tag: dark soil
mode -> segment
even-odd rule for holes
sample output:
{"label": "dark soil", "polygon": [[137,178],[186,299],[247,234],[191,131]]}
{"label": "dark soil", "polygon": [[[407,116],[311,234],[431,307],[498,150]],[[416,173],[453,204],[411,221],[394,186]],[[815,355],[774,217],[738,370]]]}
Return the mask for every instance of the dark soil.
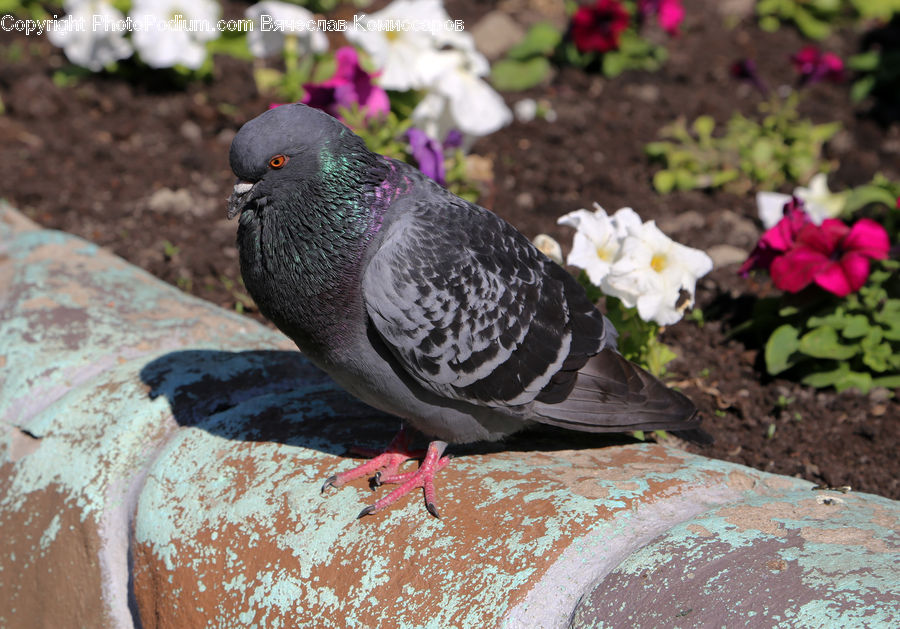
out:
{"label": "dark soil", "polygon": [[[175,81],[89,76],[62,87],[52,80],[55,71],[68,65],[60,52],[43,39],[4,34],[0,46],[0,92],[6,111],[0,118],[0,162],[4,171],[0,195],[42,225],[71,232],[95,242],[190,293],[259,318],[241,286],[234,242],[236,224],[226,221],[224,201],[234,180],[226,162],[230,141],[241,124],[264,110],[270,101],[256,93],[250,63],[218,57],[213,80],[179,87]],[[725,7],[752,3],[686,0],[687,16],[681,37],[669,43],[670,58],[662,72],[629,73],[612,81],[574,69],[562,69],[547,86],[505,96],[510,104],[526,96],[548,99],[558,116],[556,122],[515,123],[475,144],[474,153],[493,161],[494,182],[481,201],[531,237],[544,231],[569,244],[572,231],[556,226],[557,216],[598,202],[610,211],[628,205],[682,243],[704,249],[725,244],[749,250],[760,233],[752,195],[692,192],[658,196],[649,185],[654,169],[642,153],[643,144],[656,138],[658,129],[678,116],[712,115],[722,124],[735,110],[752,115],[760,98],[753,88],[730,79],[729,66],[738,58],[753,57],[770,86],[789,85],[795,80],[787,57],[805,43],[789,28],[772,35],[760,31],[751,19],[726,18]],[[699,283],[698,305],[707,315],[702,326],[688,319],[665,331],[664,339],[680,357],[670,365],[670,380],[694,400],[717,443],[707,447],[688,446],[692,451],[826,484],[900,498],[900,467],[895,451],[900,440],[900,403],[891,391],[877,390],[867,396],[809,389],[765,374],[757,350],[728,337],[729,320],[771,287],[737,277],[734,265],[715,270]],[[818,84],[807,90],[800,109],[817,123],[840,119],[845,128],[828,148],[842,166],[828,178],[832,190],[867,182],[879,170],[893,180],[900,179],[900,125],[880,126],[851,108],[846,85]],[[448,1],[448,12],[471,27],[494,6],[472,0]],[[511,0],[498,4],[525,21],[541,17],[539,0]],[[856,50],[858,34],[843,30],[822,46],[844,56]],[[237,4],[228,8],[228,18],[241,14]]]}

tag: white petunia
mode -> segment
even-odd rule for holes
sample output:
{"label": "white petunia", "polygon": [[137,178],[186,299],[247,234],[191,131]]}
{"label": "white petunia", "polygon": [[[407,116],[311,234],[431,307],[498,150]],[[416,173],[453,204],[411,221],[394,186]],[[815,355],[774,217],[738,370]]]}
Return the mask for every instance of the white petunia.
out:
{"label": "white petunia", "polygon": [[512,114],[500,95],[482,78],[489,73],[490,67],[484,56],[478,53],[471,34],[447,27],[452,23],[440,0],[396,0],[385,8],[360,19],[361,27],[348,30],[345,34],[350,41],[366,51],[379,71],[379,85],[385,89],[398,91],[423,90],[424,96],[410,116],[413,122],[432,137],[443,138],[452,129],[458,129],[469,139],[489,134],[512,121]]}
{"label": "white petunia", "polygon": [[[418,24],[445,23],[449,18],[440,0],[396,0],[381,10],[361,17],[362,28],[354,28],[345,32],[347,39],[367,52],[380,72],[379,83],[384,89],[402,91],[424,88],[433,73],[430,68],[436,54],[443,45],[453,45],[458,38],[450,37],[440,29],[411,28]],[[407,28],[390,28],[394,26],[404,26]]]}
{"label": "white petunia", "polygon": [[585,209],[580,209],[558,218],[558,224],[570,226],[576,229],[572,249],[567,259],[567,264],[584,269],[593,284],[600,286],[610,271],[621,250],[622,242],[631,228],[639,227],[641,223],[639,216],[630,208],[621,208],[611,218],[599,204],[594,203],[595,212],[591,212]]}
{"label": "white petunia", "polygon": [[[812,221],[817,225],[821,224],[825,219],[840,216],[846,204],[846,193],[833,193],[828,188],[826,175],[820,172],[812,177],[809,183],[809,187],[796,187],[793,195],[803,201],[805,211]],[[779,222],[783,216],[783,206],[792,199],[790,195],[773,192],[762,191],[757,193],[756,198],[758,213],[760,219],[765,229],[769,229]]]}
{"label": "white petunia", "polygon": [[131,11],[131,18],[139,25],[132,34],[133,43],[142,60],[153,68],[165,68],[181,65],[197,70],[202,66],[207,57],[206,42],[217,38],[220,34],[215,25],[221,14],[220,5],[213,0],[134,0]]}
{"label": "white petunia", "polygon": [[559,243],[553,238],[546,234],[542,233],[534,237],[533,243],[538,250],[555,262],[560,265],[563,265],[562,249]]}
{"label": "white petunia", "polygon": [[775,192],[761,191],[756,193],[756,199],[758,215],[765,229],[769,229],[779,222],[784,216],[783,209],[785,204],[791,200],[792,196]]}
{"label": "white petunia", "polygon": [[308,29],[315,20],[314,14],[302,7],[275,0],[268,0],[256,4],[246,9],[245,16],[254,22],[253,29],[247,33],[247,44],[250,51],[256,58],[265,58],[283,53],[287,36],[296,36],[300,55],[325,52],[328,48],[328,40],[324,33],[314,28]]}
{"label": "white petunia", "polygon": [[500,95],[481,78],[489,72],[489,65],[486,59],[474,49],[469,51],[455,50],[445,50],[431,55],[430,64],[424,75],[428,85],[426,95],[410,116],[415,124],[434,137],[445,137],[449,129],[458,129],[468,136],[480,137],[491,133],[512,122],[512,113]]}
{"label": "white petunia", "polygon": [[[113,62],[129,57],[133,54],[133,49],[129,41],[124,38],[125,31],[111,28],[107,30],[102,28],[86,28],[79,30],[72,28],[61,30],[48,30],[48,37],[52,44],[62,48],[66,56],[72,63],[97,72]],[[95,19],[101,20],[101,24],[115,23],[124,19],[124,15],[105,0],[66,0],[63,6],[66,12],[71,18],[71,24],[93,25]]]}
{"label": "white petunia", "polygon": [[846,193],[832,193],[827,187],[827,176],[823,173],[818,173],[811,178],[808,188],[802,187],[795,189],[794,194],[804,202],[805,210],[812,220],[818,225],[828,218],[834,218],[840,215],[845,207],[846,199]]}
{"label": "white petunia", "polygon": [[[618,257],[601,285],[601,289],[607,294],[617,297],[628,307],[636,307],[641,318],[647,321],[653,320],[662,325],[673,324],[680,320],[686,307],[693,304],[696,281],[712,269],[712,260],[704,252],[676,243],[660,231],[653,221],[649,221],[638,227],[629,227],[628,235],[623,239]],[[687,303],[680,303],[682,290],[690,297]]]}

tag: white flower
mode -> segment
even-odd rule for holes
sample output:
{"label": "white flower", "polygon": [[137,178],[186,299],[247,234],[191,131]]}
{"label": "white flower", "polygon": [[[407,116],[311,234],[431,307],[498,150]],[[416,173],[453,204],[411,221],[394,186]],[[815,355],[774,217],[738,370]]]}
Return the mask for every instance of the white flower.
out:
{"label": "white flower", "polygon": [[[424,88],[433,73],[430,69],[434,56],[444,44],[454,45],[460,38],[451,36],[441,29],[430,30],[411,28],[414,24],[446,22],[449,18],[440,0],[396,0],[382,10],[361,17],[364,28],[347,30],[345,34],[350,42],[363,48],[370,56],[375,65],[380,71],[379,84],[385,89],[401,91]],[[411,27],[391,30],[389,26],[403,25]]]}
{"label": "white flower", "polygon": [[794,194],[804,202],[805,210],[815,224],[821,224],[825,219],[839,216],[845,207],[846,199],[846,193],[833,193],[828,189],[826,174],[818,173],[811,178],[808,188],[800,187],[795,189]]}
{"label": "white flower", "polygon": [[[601,286],[605,293],[619,298],[628,307],[637,307],[639,316],[646,321],[654,320],[661,325],[673,324],[681,319],[685,308],[693,304],[696,281],[711,270],[713,266],[712,260],[704,252],[676,243],[660,231],[653,221],[649,221],[637,228],[630,227],[627,235],[622,241],[619,255]],[[680,303],[682,290],[689,296],[687,303]]]}
{"label": "white flower", "polygon": [[[693,304],[696,280],[712,270],[712,260],[704,252],[684,246],[671,240],[660,231],[653,221],[642,223],[637,213],[631,208],[622,208],[610,217],[596,202],[593,214],[583,208],[559,218],[558,223],[576,228],[572,249],[567,260],[568,264],[584,269],[590,281],[608,295],[619,298],[626,307],[637,307],[639,316],[646,321],[654,320],[661,325],[669,325],[680,320],[686,307]],[[682,290],[689,296],[686,304],[682,298]]]}
{"label": "white flower", "polygon": [[480,137],[492,133],[512,121],[512,113],[500,95],[481,78],[489,72],[489,64],[483,56],[473,49],[468,51],[456,50],[446,50],[431,55],[430,65],[426,74],[428,86],[426,95],[410,116],[415,124],[434,137],[445,137],[450,129],[455,128],[470,136]]}
{"label": "white flower", "polygon": [[544,254],[559,265],[563,264],[562,250],[560,244],[553,238],[546,234],[542,233],[534,237],[533,244]]}
{"label": "white flower", "polygon": [[315,21],[315,15],[303,7],[274,0],[268,0],[254,5],[246,9],[245,16],[254,22],[253,29],[247,33],[247,44],[250,51],[256,58],[265,58],[279,54],[283,51],[287,36],[291,35],[296,37],[301,55],[325,52],[328,48],[328,41],[325,34],[316,29],[308,30],[310,23]]}
{"label": "white flower", "polygon": [[768,230],[780,221],[784,216],[783,211],[784,205],[791,200],[791,196],[781,193],[765,191],[761,191],[756,193],[756,199],[758,215],[765,229]]}
{"label": "white flower", "polygon": [[213,0],[134,0],[131,12],[132,19],[140,25],[132,34],[133,43],[143,61],[154,68],[168,68],[179,64],[195,70],[201,67],[207,57],[206,42],[219,37],[216,24],[221,14],[220,4]]}
{"label": "white flower", "polygon": [[348,30],[345,34],[350,41],[366,51],[379,71],[379,84],[385,89],[401,91],[424,90],[425,94],[411,115],[413,122],[432,137],[444,138],[450,129],[458,129],[470,138],[487,135],[512,121],[512,113],[503,100],[482,78],[489,73],[489,63],[475,48],[474,40],[470,34],[447,28],[447,22],[452,23],[440,0],[396,0],[382,10],[361,18],[362,28]]}
{"label": "white flower", "polygon": [[558,218],[558,224],[571,226],[577,230],[573,240],[573,247],[567,259],[567,264],[584,269],[593,285],[601,286],[620,253],[622,241],[628,233],[629,227],[640,227],[641,221],[637,214],[630,208],[621,208],[611,218],[599,204],[594,203],[594,213],[584,209],[580,209]]}
{"label": "white flower", "polygon": [[[793,195],[803,201],[805,211],[813,222],[817,225],[821,224],[825,219],[839,216],[845,207],[846,199],[846,193],[833,193],[827,188],[827,176],[821,172],[812,177],[809,183],[809,187],[796,187]],[[790,195],[773,192],[762,191],[757,193],[756,198],[758,213],[760,219],[765,229],[769,229],[779,222],[783,216],[783,207],[791,199]]]}
{"label": "white flower", "polygon": [[[125,32],[117,29],[87,28],[80,30],[71,28],[66,30],[48,30],[48,37],[51,43],[63,49],[67,58],[73,63],[96,72],[113,62],[130,56],[134,53],[130,42],[124,38]],[[95,17],[102,21],[101,24],[117,22],[124,19],[124,15],[105,0],[66,0],[64,8],[74,24],[92,25]]]}

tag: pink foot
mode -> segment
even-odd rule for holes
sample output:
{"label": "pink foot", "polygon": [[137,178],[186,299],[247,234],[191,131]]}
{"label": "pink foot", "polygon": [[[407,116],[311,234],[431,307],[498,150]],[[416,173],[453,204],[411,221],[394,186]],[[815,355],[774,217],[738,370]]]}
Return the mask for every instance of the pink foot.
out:
{"label": "pink foot", "polygon": [[377,512],[392,504],[417,487],[423,487],[427,510],[436,517],[440,517],[435,504],[434,475],[448,464],[450,456],[442,456],[447,444],[441,441],[434,441],[429,444],[423,461],[418,470],[401,474],[398,469],[402,463],[421,454],[408,452],[409,438],[402,429],[384,452],[357,467],[330,477],[325,482],[322,487],[322,493],[329,487],[340,487],[348,482],[377,470],[372,481],[373,488],[385,484],[399,484],[399,487],[363,510],[357,518]]}

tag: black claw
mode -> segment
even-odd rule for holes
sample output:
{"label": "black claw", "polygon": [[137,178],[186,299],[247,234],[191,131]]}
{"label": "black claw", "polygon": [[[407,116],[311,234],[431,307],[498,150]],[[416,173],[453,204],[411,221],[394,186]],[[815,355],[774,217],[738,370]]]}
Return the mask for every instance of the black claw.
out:
{"label": "black claw", "polygon": [[426,508],[429,512],[430,514],[439,519],[440,519],[440,516],[438,511],[434,503],[428,502],[426,502]]}
{"label": "black claw", "polygon": [[369,479],[369,484],[370,490],[374,491],[383,484],[380,482],[381,473],[379,470],[373,477]]}
{"label": "black claw", "polygon": [[362,510],[357,517],[357,519],[360,519],[367,515],[371,514],[374,510],[374,505],[370,505]]}
{"label": "black claw", "polygon": [[334,483],[338,476],[334,475],[325,480],[319,493],[324,493],[326,489],[330,487],[334,487]]}

